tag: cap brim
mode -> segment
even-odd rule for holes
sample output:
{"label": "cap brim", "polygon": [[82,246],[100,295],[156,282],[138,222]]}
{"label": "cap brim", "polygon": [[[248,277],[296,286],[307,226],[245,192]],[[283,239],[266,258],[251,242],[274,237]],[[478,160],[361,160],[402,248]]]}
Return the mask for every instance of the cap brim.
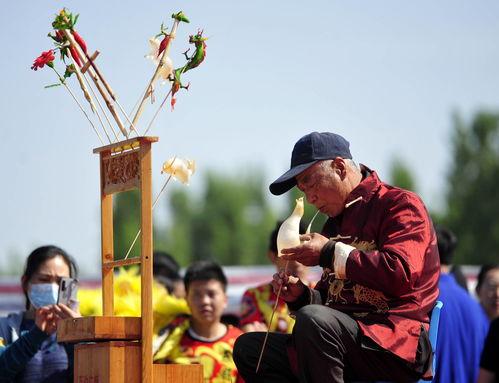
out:
{"label": "cap brim", "polygon": [[269,189],[272,194],[276,195],[280,195],[288,191],[296,185],[296,181],[295,177],[307,169],[318,161],[318,160],[307,163],[298,165],[290,169],[276,180],[270,184]]}

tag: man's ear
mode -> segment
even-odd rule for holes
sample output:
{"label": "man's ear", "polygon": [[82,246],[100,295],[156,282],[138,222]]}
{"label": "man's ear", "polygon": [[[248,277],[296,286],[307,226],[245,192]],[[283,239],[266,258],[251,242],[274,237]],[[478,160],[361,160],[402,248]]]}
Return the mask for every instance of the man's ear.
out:
{"label": "man's ear", "polygon": [[342,180],[346,177],[347,170],[347,166],[345,161],[344,159],[340,157],[336,157],[331,163],[332,166],[334,166],[334,170]]}

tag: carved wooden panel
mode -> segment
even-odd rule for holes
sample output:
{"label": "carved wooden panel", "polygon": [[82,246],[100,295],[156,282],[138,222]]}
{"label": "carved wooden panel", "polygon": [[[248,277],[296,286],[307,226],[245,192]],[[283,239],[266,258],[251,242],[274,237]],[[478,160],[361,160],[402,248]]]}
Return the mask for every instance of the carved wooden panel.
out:
{"label": "carved wooden panel", "polygon": [[139,187],[140,177],[140,168],[139,151],[135,150],[102,158],[102,174],[103,190],[105,194],[110,194],[128,190]]}

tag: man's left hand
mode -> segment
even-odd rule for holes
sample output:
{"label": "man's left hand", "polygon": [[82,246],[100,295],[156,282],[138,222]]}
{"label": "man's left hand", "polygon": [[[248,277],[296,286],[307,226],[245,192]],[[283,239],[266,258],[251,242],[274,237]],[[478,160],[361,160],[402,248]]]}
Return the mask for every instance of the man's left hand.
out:
{"label": "man's left hand", "polygon": [[319,265],[321,251],[324,245],[328,242],[328,238],[316,233],[315,233],[301,235],[300,238],[302,244],[295,247],[281,250],[282,255],[281,258],[285,260],[294,260],[306,266],[314,266]]}

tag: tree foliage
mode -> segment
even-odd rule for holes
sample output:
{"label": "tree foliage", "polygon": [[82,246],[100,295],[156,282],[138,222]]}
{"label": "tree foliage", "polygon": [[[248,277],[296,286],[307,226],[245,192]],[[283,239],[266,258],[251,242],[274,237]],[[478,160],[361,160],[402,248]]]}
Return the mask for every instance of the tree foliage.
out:
{"label": "tree foliage", "polygon": [[468,126],[457,114],[454,119],[454,129],[452,139],[452,160],[448,176],[447,207],[444,222],[456,233],[459,243],[456,252],[455,263],[479,264],[497,262],[499,250],[499,145],[499,115],[485,112],[479,112]]}
{"label": "tree foliage", "polygon": [[[268,262],[266,255],[269,235],[275,224],[275,215],[268,202],[265,193],[266,189],[261,173],[253,172],[245,176],[228,176],[212,172],[206,175],[204,190],[196,197],[190,189],[183,187],[174,187],[167,191],[168,199],[168,211],[159,213],[168,215],[166,227],[154,223],[154,249],[169,251],[181,265],[186,266],[194,260],[212,259],[224,265],[239,264],[260,264]],[[140,201],[138,191],[117,194],[114,209],[115,259],[124,257],[140,226]],[[131,256],[140,256],[140,236],[130,255]]]}
{"label": "tree foliage", "polygon": [[392,161],[390,169],[390,181],[391,185],[399,187],[403,189],[412,191],[417,193],[416,183],[411,170],[407,164],[400,158],[396,157]]}
{"label": "tree foliage", "polygon": [[246,176],[226,176],[212,172],[207,175],[205,182],[205,189],[199,198],[195,198],[185,189],[179,189],[172,193],[170,198],[171,218],[165,243],[165,250],[169,251],[184,265],[198,259],[213,259],[225,265],[232,264],[258,264],[266,262],[267,240],[275,222],[275,216],[265,197],[263,179],[259,173],[255,172]]}
{"label": "tree foliage", "polygon": [[[113,220],[114,242],[114,254],[115,259],[120,259],[124,258],[135,236],[140,228],[140,194],[138,190],[133,190],[131,191],[123,192],[116,195],[113,202]],[[140,237],[139,237],[132,250],[128,258],[140,256]]]}

